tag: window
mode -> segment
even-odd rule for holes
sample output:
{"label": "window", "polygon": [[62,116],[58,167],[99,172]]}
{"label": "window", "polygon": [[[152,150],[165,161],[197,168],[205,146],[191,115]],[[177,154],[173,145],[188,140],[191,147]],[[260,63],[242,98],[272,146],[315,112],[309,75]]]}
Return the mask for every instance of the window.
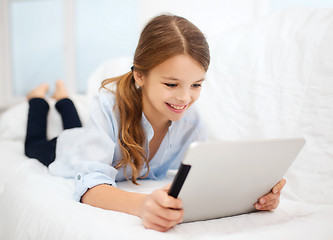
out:
{"label": "window", "polygon": [[31,88],[43,82],[49,83],[52,91],[56,79],[64,79],[71,92],[86,93],[86,82],[89,76],[94,69],[109,58],[133,55],[136,46],[138,26],[136,8],[137,0],[100,0],[96,1],[86,0],[3,0],[0,7],[3,17],[0,21],[4,39],[0,40],[0,48],[3,53],[0,60],[1,65],[0,74],[7,77],[1,80],[3,88],[0,100],[16,99],[26,95]]}
{"label": "window", "polygon": [[63,1],[59,0],[46,0],[42,1],[11,1],[9,6],[10,10],[10,50],[12,86],[12,92],[14,96],[26,95],[26,90],[43,82],[52,82],[56,79],[65,78],[65,53],[64,49],[65,45],[64,30],[64,10]]}
{"label": "window", "polygon": [[75,6],[75,53],[75,57],[76,61],[75,70],[77,82],[77,89],[79,93],[85,93],[86,87],[86,80],[94,69],[108,59],[123,56],[133,56],[138,38],[137,33],[138,26],[136,14],[137,4],[136,0],[117,1],[103,0],[98,0],[98,5],[91,3],[97,1],[85,0],[77,0]]}

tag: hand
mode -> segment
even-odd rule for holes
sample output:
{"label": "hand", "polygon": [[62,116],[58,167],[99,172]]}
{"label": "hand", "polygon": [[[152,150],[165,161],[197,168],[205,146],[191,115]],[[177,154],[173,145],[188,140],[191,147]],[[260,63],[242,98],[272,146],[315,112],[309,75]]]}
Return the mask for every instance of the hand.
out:
{"label": "hand", "polygon": [[280,182],[274,186],[270,193],[260,198],[258,202],[254,205],[257,210],[272,210],[277,208],[279,204],[281,191],[285,185],[286,183],[286,181],[283,177]]}
{"label": "hand", "polygon": [[170,196],[167,193],[170,187],[170,184],[163,188],[156,190],[152,193],[147,196],[143,204],[140,216],[143,222],[144,228],[154,229],[163,232],[167,231],[179,223],[182,222],[184,213],[181,200]]}

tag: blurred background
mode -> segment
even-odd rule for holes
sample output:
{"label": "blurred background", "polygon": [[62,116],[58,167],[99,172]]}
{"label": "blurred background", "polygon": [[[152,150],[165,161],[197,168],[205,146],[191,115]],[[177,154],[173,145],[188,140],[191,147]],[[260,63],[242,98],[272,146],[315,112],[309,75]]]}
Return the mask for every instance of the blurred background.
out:
{"label": "blurred background", "polygon": [[216,35],[233,28],[253,21],[264,16],[286,8],[295,7],[308,7],[333,8],[333,0],[184,0],[180,1],[176,0],[72,0],[0,0],[0,111],[18,101],[22,101],[27,92],[41,83],[46,82],[53,86],[56,79],[64,79],[71,93],[85,94],[87,80],[90,74],[101,64],[109,59],[124,56],[133,56],[140,32],[149,19],[156,15],[163,13],[170,13],[184,16],[198,26],[206,35],[208,42]]}

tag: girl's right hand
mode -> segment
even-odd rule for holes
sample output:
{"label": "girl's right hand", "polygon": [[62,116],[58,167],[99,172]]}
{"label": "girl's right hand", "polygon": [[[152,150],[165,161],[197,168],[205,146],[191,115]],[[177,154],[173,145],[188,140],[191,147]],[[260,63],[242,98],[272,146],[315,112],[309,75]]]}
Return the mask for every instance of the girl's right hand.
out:
{"label": "girl's right hand", "polygon": [[168,195],[168,191],[170,187],[170,184],[163,188],[156,190],[147,196],[144,201],[142,207],[140,216],[143,222],[144,228],[152,229],[163,232],[167,231],[172,228],[183,220],[184,211],[182,208],[182,201],[173,197]]}

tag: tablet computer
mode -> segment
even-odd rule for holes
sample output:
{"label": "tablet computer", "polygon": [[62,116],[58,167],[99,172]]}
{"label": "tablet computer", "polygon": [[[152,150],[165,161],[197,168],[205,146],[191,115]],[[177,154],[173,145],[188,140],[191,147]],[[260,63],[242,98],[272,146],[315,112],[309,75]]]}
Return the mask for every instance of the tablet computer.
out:
{"label": "tablet computer", "polygon": [[184,211],[184,222],[187,222],[212,219],[237,215],[256,211],[254,205],[260,197],[270,192],[273,187],[281,180],[290,166],[305,144],[304,138],[290,138],[286,139],[274,139],[243,141],[224,141],[194,142],[189,146],[179,169],[169,190],[169,195],[182,200]]}

